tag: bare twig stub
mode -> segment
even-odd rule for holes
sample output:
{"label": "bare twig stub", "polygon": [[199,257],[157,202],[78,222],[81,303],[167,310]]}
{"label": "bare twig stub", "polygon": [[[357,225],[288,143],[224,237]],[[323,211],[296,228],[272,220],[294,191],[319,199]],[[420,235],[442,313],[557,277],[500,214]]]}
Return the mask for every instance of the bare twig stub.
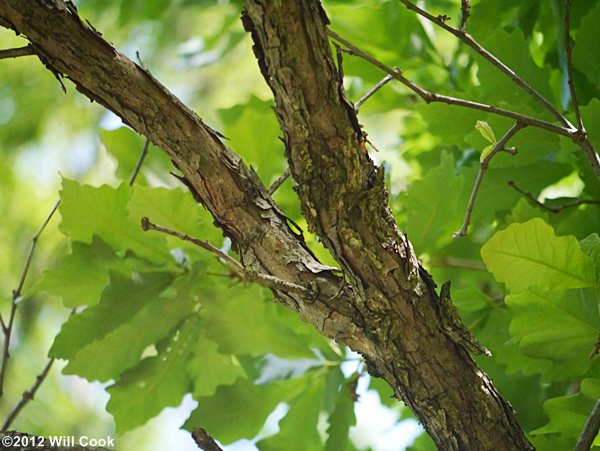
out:
{"label": "bare twig stub", "polygon": [[192,436],[194,440],[198,447],[204,451],[222,451],[222,449],[216,442],[207,432],[204,428],[197,428],[192,431]]}
{"label": "bare twig stub", "polygon": [[34,55],[35,53],[33,46],[27,44],[27,46],[16,48],[6,49],[0,50],[0,59],[15,58],[25,56]]}
{"label": "bare twig stub", "polygon": [[464,31],[466,30],[466,26],[471,12],[471,4],[470,0],[461,0],[461,11],[462,15],[461,20],[460,29]]}

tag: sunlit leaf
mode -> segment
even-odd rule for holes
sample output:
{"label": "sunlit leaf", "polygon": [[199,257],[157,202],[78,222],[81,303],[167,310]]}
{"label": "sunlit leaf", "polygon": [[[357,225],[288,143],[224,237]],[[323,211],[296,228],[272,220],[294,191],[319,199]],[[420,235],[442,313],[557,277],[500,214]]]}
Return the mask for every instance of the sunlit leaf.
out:
{"label": "sunlit leaf", "polygon": [[576,239],[572,236],[562,237],[556,237],[552,228],[538,217],[522,224],[513,224],[504,230],[496,233],[481,249],[481,255],[487,267],[494,275],[497,280],[506,284],[510,291],[517,292],[536,286],[548,290],[596,286],[595,275],[592,260],[584,254]]}
{"label": "sunlit leaf", "polygon": [[492,145],[496,143],[496,138],[492,129],[490,125],[485,121],[478,120],[475,126],[476,129],[478,130],[482,137],[492,144]]}
{"label": "sunlit leaf", "polygon": [[521,350],[529,357],[551,360],[554,367],[552,375],[554,379],[566,378],[582,374],[589,368],[590,362],[589,356],[592,350],[600,329],[600,318],[598,312],[598,306],[600,302],[600,289],[577,289],[565,291],[551,291],[529,290],[507,296],[506,301],[513,315],[510,327],[510,334],[517,339]]}

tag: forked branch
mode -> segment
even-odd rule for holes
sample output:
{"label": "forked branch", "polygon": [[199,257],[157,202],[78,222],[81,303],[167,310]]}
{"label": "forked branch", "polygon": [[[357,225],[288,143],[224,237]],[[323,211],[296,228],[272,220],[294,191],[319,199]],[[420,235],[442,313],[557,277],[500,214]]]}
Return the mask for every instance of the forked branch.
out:
{"label": "forked branch", "polygon": [[485,174],[489,166],[489,162],[498,152],[502,151],[510,139],[518,132],[526,126],[526,124],[517,122],[505,133],[503,137],[494,144],[494,146],[490,152],[481,162],[477,176],[471,192],[462,226],[459,231],[455,232],[453,236],[455,238],[466,236],[468,228],[470,223],[475,201]]}

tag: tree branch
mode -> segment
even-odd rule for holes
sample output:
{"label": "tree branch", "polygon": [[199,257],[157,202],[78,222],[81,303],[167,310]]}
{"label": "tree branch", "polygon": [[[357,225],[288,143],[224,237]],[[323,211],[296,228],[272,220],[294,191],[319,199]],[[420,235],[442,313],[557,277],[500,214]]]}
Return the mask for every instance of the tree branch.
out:
{"label": "tree branch", "polygon": [[573,451],[588,451],[591,447],[600,429],[600,399],[596,401],[596,402],[585,425],[578,441]]}
{"label": "tree branch", "polygon": [[37,241],[58,208],[60,204],[60,200],[56,202],[51,211],[32,239],[31,245],[20,278],[17,288],[13,290],[12,295],[11,305],[8,322],[6,322],[0,315],[0,322],[4,336],[4,342],[2,358],[2,362],[0,366],[0,398],[3,394],[4,381],[10,353],[9,354],[10,343],[16,310],[21,299],[21,295],[24,284],[29,271],[30,267],[37,244]]}
{"label": "tree branch", "polygon": [[[440,449],[531,449],[510,408],[499,396],[487,378],[474,364],[463,347],[443,325],[451,323],[442,308],[432,280],[418,262],[409,242],[399,231],[388,207],[382,169],[374,166],[365,148],[366,141],[352,105],[346,98],[327,37],[328,33],[342,44],[347,44],[325,28],[328,21],[317,0],[278,2],[261,0],[245,0],[244,26],[252,34],[255,54],[264,77],[274,94],[278,119],[283,130],[289,166],[309,229],[315,232],[349,277],[357,293],[356,302],[357,314],[369,328],[369,335],[377,352],[365,356],[370,374],[384,378],[394,389],[395,396],[405,401],[413,410]],[[426,99],[432,100],[432,95],[390,68],[388,74],[402,81]]]}
{"label": "tree branch", "polygon": [[556,125],[546,121],[491,105],[481,103],[462,99],[431,92],[423,88],[402,75],[400,70],[391,68],[373,57],[356,46],[329,29],[326,33],[347,48],[348,53],[359,57],[385,72],[390,76],[408,87],[427,103],[438,102],[477,110],[497,115],[511,118],[529,126],[533,126],[539,128],[565,136],[571,139],[573,138],[573,129],[568,128]]}
{"label": "tree branch", "polygon": [[456,28],[448,24],[440,18],[434,16],[419,7],[408,0],[398,0],[402,3],[409,9],[413,11],[449,32],[473,49],[477,53],[495,66],[526,92],[552,114],[562,125],[568,129],[574,129],[573,125],[546,99],[510,68],[494,55],[482,46],[469,34],[463,29]]}
{"label": "tree branch", "polygon": [[31,55],[35,55],[35,51],[32,45],[28,45],[23,47],[18,48],[4,49],[0,50],[0,59],[14,58]]}
{"label": "tree branch", "polygon": [[223,451],[222,449],[216,442],[207,432],[204,428],[197,428],[192,431],[192,436],[194,440],[198,447],[204,451]]}
{"label": "tree branch", "polygon": [[[445,330],[433,281],[417,261],[409,242],[397,229],[387,204],[382,171],[374,167],[365,149],[365,141],[352,106],[345,100],[325,32],[326,17],[315,0],[302,0],[291,2],[246,2],[245,25],[252,30],[261,70],[271,83],[290,158],[290,170],[296,182],[304,216],[336,258],[353,283],[352,288],[331,268],[319,263],[298,235],[289,229],[285,215],[279,210],[254,172],[220,142],[219,136],[144,70],[119,53],[94,30],[81,21],[72,3],[7,0],[0,2],[0,23],[10,23],[17,32],[26,35],[51,70],[69,77],[85,95],[112,110],[137,131],[145,135],[168,153],[240,254],[260,272],[302,286],[317,284],[317,295],[313,298],[292,292],[279,291],[277,298],[324,334],[364,355],[371,374],[382,376],[413,409],[435,441],[442,449],[532,449],[509,406],[463,348]],[[298,97],[285,99],[286,92]]]}
{"label": "tree branch", "polygon": [[600,205],[600,200],[586,199],[579,199],[575,201],[560,205],[551,206],[539,201],[534,195],[524,190],[517,185],[514,181],[510,180],[508,183],[509,186],[514,189],[528,199],[532,203],[544,209],[553,213],[557,213],[569,208],[572,208],[587,204],[592,205]]}
{"label": "tree branch", "polygon": [[457,238],[466,236],[470,222],[476,197],[485,174],[489,166],[489,162],[498,152],[502,151],[510,139],[517,133],[526,126],[525,124],[518,122],[514,124],[494,146],[488,155],[481,161],[478,173],[471,192],[466,211],[462,226],[458,231],[454,233],[453,238]]}

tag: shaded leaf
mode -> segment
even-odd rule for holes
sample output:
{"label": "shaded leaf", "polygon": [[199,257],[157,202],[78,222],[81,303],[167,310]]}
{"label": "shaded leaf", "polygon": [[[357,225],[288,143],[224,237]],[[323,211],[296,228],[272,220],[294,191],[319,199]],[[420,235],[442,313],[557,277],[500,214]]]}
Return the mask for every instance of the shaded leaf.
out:
{"label": "shaded leaf", "polygon": [[237,379],[245,376],[245,372],[240,364],[234,356],[230,354],[223,354],[219,353],[217,344],[202,335],[194,348],[193,356],[188,363],[187,367],[189,375],[193,382],[193,396],[197,399],[201,397],[211,396],[215,394],[216,390],[219,386],[230,385],[234,384]]}
{"label": "shaded leaf", "polygon": [[576,289],[578,290],[554,291],[529,290],[507,296],[506,301],[513,315],[509,330],[511,334],[519,342],[519,347],[526,355],[534,358],[550,360],[553,364],[552,375],[553,379],[563,379],[582,374],[589,368],[591,362],[589,357],[600,329],[600,318],[598,312],[598,306],[600,302],[600,290],[594,289]]}
{"label": "shaded leaf", "polygon": [[187,361],[195,343],[199,328],[198,317],[196,316],[185,321],[180,330],[171,336],[167,347],[155,357],[146,358],[136,367],[124,373],[118,381],[107,389],[111,397],[106,409],[114,416],[117,433],[121,434],[143,424],[148,420],[159,414],[165,407],[178,405],[184,396],[191,388],[191,382],[187,374],[186,367]]}
{"label": "shaded leaf", "polygon": [[172,282],[173,276],[167,273],[132,274],[127,276],[111,271],[109,284],[105,289],[99,303],[77,315],[71,316],[67,322],[63,325],[49,353],[51,357],[70,359],[76,355],[84,346],[103,337],[120,326],[127,323],[135,315],[149,302],[160,295]]}

